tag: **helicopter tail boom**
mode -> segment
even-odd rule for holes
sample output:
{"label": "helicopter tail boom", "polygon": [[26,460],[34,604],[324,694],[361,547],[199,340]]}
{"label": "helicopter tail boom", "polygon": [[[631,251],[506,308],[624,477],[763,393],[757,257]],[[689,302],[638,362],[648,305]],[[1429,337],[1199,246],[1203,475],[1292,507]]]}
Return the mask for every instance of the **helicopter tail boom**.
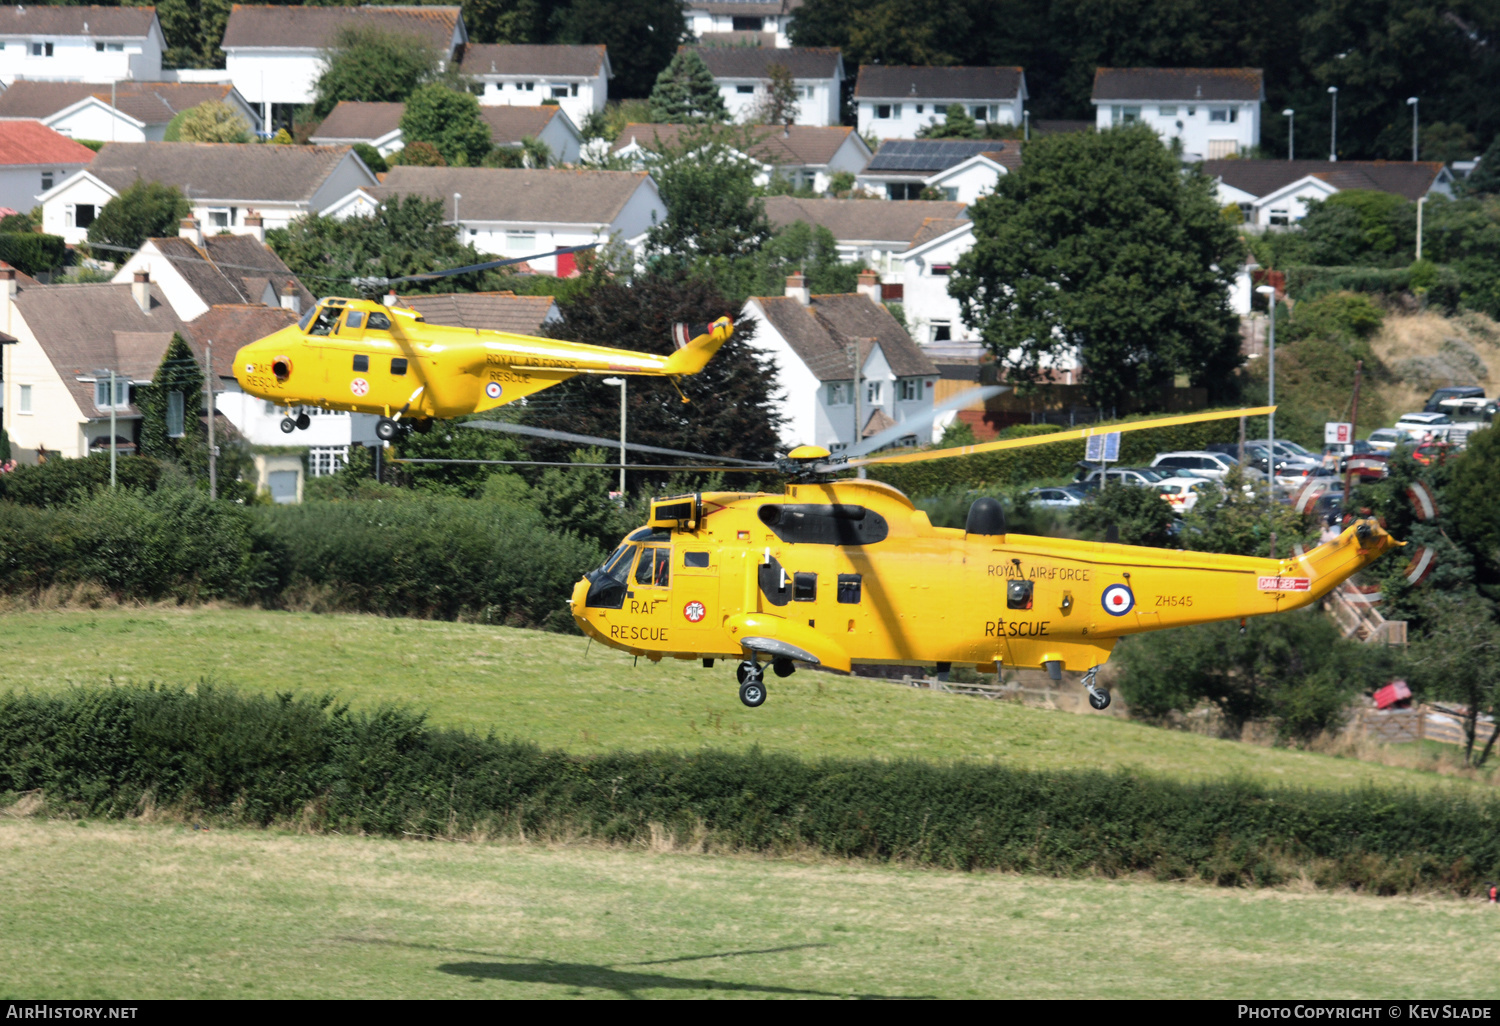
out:
{"label": "helicopter tail boom", "polygon": [[697,336],[675,351],[666,361],[664,373],[668,375],[691,375],[702,371],[712,357],[733,333],[733,323],[728,316],[720,318],[712,323],[705,334]]}

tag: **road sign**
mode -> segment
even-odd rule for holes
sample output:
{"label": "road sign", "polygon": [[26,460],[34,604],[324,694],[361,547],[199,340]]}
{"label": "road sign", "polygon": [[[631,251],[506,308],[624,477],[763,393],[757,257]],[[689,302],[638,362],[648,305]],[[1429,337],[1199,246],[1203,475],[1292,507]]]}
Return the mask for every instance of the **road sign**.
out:
{"label": "road sign", "polygon": [[1349,423],[1335,422],[1325,422],[1325,444],[1347,444],[1353,441],[1353,425]]}

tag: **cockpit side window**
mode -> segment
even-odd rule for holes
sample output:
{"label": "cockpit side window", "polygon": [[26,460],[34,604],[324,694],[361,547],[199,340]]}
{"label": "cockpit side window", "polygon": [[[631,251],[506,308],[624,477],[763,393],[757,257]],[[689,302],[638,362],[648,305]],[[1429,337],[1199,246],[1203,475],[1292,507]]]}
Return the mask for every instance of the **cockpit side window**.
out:
{"label": "cockpit side window", "polygon": [[324,306],[318,310],[317,316],[308,330],[308,334],[316,336],[326,336],[330,334],[338,323],[343,308],[331,306]]}
{"label": "cockpit side window", "polygon": [[670,547],[643,547],[636,568],[634,581],[638,585],[665,587],[669,581],[671,551]]}
{"label": "cockpit side window", "polygon": [[347,313],[345,320],[345,326],[352,329],[358,328],[362,326],[365,314],[361,311],[354,311],[352,310]]}
{"label": "cockpit side window", "polygon": [[385,314],[378,312],[372,312],[369,316],[367,324],[367,328],[375,330],[381,330],[388,331],[391,327],[391,323],[389,319]]}
{"label": "cockpit side window", "polygon": [[309,307],[309,309],[303,314],[299,320],[299,327],[303,332],[307,332],[310,324],[317,311],[317,307]]}

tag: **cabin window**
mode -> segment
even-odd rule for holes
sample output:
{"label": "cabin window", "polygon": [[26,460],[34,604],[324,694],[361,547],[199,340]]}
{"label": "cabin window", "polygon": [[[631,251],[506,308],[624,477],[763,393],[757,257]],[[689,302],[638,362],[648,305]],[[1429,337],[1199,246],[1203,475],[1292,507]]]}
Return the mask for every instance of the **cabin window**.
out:
{"label": "cabin window", "polygon": [[352,328],[360,328],[363,324],[365,314],[361,311],[349,311],[346,315],[345,322],[346,326]]}
{"label": "cabin window", "polygon": [[801,602],[816,601],[817,579],[817,573],[797,572],[793,576],[793,600]]}
{"label": "cabin window", "polygon": [[1010,580],[1007,585],[1007,605],[1010,610],[1030,610],[1033,605],[1033,598],[1034,582],[1029,580]]}
{"label": "cabin window", "polygon": [[390,330],[391,326],[391,322],[385,314],[378,312],[370,313],[366,327],[369,329],[376,330]]}
{"label": "cabin window", "polygon": [[328,336],[336,326],[342,311],[342,307],[326,306],[318,310],[316,318],[307,333],[316,336]]}
{"label": "cabin window", "polygon": [[667,586],[669,581],[670,548],[662,547],[644,547],[636,568],[635,583],[642,585]]}
{"label": "cabin window", "polygon": [[407,372],[407,366],[408,362],[406,358],[392,358],[390,371],[393,376],[404,376]]}
{"label": "cabin window", "polygon": [[688,568],[708,568],[710,564],[710,554],[707,552],[684,552],[684,566]]}
{"label": "cabin window", "polygon": [[837,579],[837,601],[842,604],[857,604],[861,601],[862,581],[862,574],[838,574]]}
{"label": "cabin window", "polygon": [[356,372],[368,372],[369,368],[369,355],[355,355],[353,358],[352,369]]}
{"label": "cabin window", "polygon": [[795,543],[842,545],[862,545],[880,542],[888,536],[888,523],[882,515],[865,507],[851,504],[786,504],[776,503],[760,506],[757,515],[760,521],[768,527],[784,542]]}

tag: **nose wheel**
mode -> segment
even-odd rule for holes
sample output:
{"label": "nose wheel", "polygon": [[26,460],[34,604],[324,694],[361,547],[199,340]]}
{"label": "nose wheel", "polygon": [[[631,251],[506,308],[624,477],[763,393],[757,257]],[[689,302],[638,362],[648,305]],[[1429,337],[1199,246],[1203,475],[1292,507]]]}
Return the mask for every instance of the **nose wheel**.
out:
{"label": "nose wheel", "polygon": [[1084,687],[1088,694],[1088,699],[1092,708],[1101,711],[1107,709],[1111,702],[1111,695],[1109,689],[1095,684],[1099,667],[1095,666],[1087,671],[1082,681]]}
{"label": "nose wheel", "polygon": [[763,704],[766,698],[763,669],[754,660],[747,660],[737,667],[736,674],[740,684],[739,693],[741,702],[748,707],[755,708]]}

